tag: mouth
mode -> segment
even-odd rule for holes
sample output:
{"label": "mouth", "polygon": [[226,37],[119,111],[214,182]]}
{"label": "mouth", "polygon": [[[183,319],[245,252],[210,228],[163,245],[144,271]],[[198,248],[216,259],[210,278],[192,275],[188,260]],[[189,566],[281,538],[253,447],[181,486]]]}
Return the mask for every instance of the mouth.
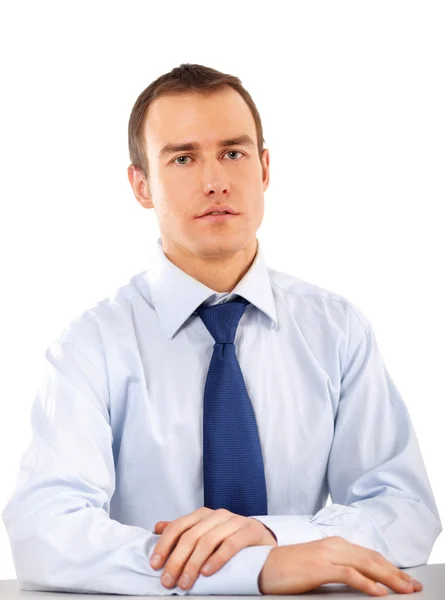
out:
{"label": "mouth", "polygon": [[215,214],[209,213],[205,215],[197,218],[197,220],[215,222],[224,222],[232,219],[237,217],[239,215],[237,214],[227,213]]}
{"label": "mouth", "polygon": [[197,217],[199,220],[217,223],[221,222],[225,222],[239,215],[232,206],[228,205],[220,205],[214,204],[214,205],[207,207],[207,209],[204,213]]}

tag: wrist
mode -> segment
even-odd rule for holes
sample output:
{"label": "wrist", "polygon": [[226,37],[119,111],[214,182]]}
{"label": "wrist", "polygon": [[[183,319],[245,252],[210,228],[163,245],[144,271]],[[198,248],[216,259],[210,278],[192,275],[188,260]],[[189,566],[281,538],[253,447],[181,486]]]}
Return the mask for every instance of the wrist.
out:
{"label": "wrist", "polygon": [[270,589],[270,585],[268,583],[271,577],[272,565],[271,563],[273,559],[272,554],[279,548],[274,546],[269,553],[261,571],[258,577],[258,587],[261,594],[270,594],[274,591]]}

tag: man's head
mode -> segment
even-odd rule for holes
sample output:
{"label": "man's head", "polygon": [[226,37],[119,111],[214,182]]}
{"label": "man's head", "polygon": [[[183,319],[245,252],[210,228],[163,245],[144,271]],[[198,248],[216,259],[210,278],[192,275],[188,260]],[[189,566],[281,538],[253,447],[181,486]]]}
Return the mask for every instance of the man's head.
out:
{"label": "man's head", "polygon": [[[264,196],[269,180],[269,151],[262,148],[264,143],[260,116],[252,99],[238,78],[200,65],[184,64],[152,82],[138,97],[130,116],[128,132],[131,164],[128,168],[128,176],[137,199],[144,208],[155,208],[164,248],[172,255],[187,257],[192,255],[202,258],[228,258],[235,253],[256,247],[256,233],[264,216]],[[199,218],[214,205],[228,205],[237,215],[216,220]]]}

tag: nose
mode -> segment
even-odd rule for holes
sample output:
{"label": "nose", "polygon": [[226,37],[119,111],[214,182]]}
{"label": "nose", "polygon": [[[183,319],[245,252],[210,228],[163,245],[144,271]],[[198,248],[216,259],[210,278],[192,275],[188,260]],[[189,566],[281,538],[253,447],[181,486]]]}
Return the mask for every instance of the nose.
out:
{"label": "nose", "polygon": [[216,164],[213,163],[204,167],[202,175],[202,180],[203,190],[206,195],[227,195],[230,190],[230,185],[227,174],[222,166],[216,160]]}

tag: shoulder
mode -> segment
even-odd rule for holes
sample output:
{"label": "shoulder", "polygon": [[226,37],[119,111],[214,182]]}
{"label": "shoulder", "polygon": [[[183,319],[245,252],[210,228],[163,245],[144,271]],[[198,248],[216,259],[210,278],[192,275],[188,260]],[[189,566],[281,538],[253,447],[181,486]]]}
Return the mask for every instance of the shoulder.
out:
{"label": "shoulder", "polygon": [[329,322],[331,326],[339,325],[344,330],[360,330],[364,332],[372,327],[369,319],[353,300],[339,293],[316,284],[276,269],[268,268],[272,288],[276,301],[294,312],[304,320],[320,319]]}
{"label": "shoulder", "polygon": [[147,306],[147,300],[141,292],[139,282],[143,280],[144,272],[140,272],[128,279],[121,284],[112,288],[106,296],[72,316],[53,343],[64,343],[72,345],[87,356],[93,356],[97,358],[102,352],[104,344],[117,337],[120,331],[125,331],[129,320],[131,320],[135,305],[142,302]]}

